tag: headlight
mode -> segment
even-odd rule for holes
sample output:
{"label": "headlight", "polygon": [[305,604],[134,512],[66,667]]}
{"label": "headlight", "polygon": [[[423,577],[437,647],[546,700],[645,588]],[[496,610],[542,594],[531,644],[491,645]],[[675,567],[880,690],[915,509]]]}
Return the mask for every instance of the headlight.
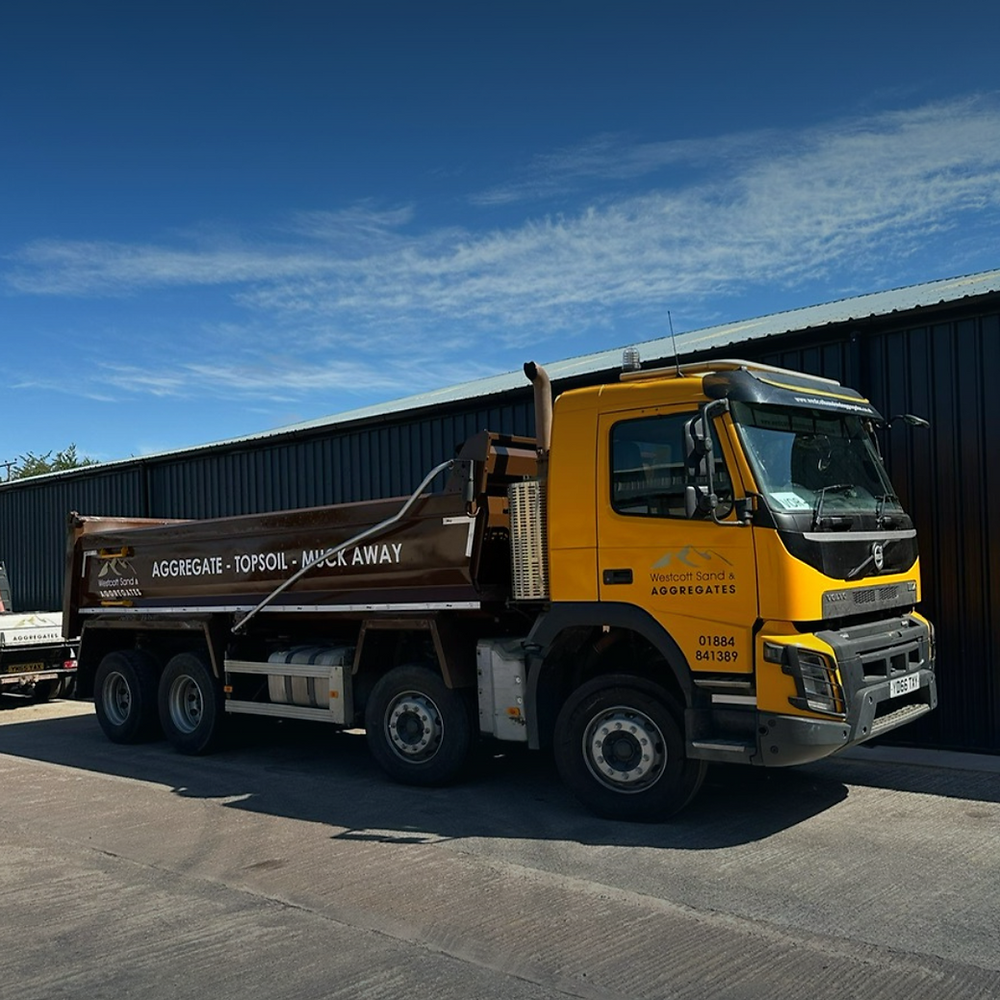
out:
{"label": "headlight", "polygon": [[786,661],[781,668],[795,679],[798,695],[788,700],[796,707],[816,712],[841,716],[845,714],[843,690],[838,680],[835,662],[828,656],[817,651],[791,646],[786,648]]}

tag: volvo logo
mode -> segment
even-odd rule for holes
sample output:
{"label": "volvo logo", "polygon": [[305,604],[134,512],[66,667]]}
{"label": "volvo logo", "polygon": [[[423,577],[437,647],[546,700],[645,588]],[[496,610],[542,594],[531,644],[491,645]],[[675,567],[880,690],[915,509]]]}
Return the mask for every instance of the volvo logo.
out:
{"label": "volvo logo", "polygon": [[875,542],[872,546],[872,557],[876,570],[880,572],[883,570],[885,560],[884,557],[884,544],[881,542]]}

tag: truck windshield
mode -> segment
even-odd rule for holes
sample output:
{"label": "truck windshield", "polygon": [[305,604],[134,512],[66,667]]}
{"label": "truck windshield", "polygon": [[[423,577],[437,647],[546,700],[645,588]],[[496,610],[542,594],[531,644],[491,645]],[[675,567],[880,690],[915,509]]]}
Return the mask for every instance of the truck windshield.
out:
{"label": "truck windshield", "polygon": [[827,513],[882,513],[887,509],[901,509],[868,432],[859,416],[806,408],[773,406],[732,401],[732,411],[754,475],[772,510],[779,512],[816,511],[819,505]]}

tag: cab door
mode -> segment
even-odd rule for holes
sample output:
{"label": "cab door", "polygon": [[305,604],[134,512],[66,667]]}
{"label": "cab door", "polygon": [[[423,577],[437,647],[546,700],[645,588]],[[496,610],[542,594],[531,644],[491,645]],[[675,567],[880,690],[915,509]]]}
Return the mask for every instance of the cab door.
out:
{"label": "cab door", "polygon": [[[757,616],[758,601],[752,529],[736,522],[736,502],[743,498],[743,485],[737,479],[724,416],[712,426],[713,446],[710,459],[692,452],[692,420],[700,417],[697,409],[687,405],[628,410],[601,414],[598,430],[597,525],[598,547],[598,592],[601,601],[630,603],[648,611],[679,644],[694,672],[747,674],[752,672],[752,629]],[[685,515],[685,486],[708,486],[708,460],[713,462],[713,486],[720,499],[717,515],[728,523],[718,525],[709,514]]]}

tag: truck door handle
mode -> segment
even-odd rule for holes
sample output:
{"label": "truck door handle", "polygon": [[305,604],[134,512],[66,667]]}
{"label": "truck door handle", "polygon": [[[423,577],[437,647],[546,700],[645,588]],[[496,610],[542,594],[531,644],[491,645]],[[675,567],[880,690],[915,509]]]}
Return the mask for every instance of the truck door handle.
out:
{"label": "truck door handle", "polygon": [[603,583],[606,585],[629,584],[633,583],[633,571],[629,568],[623,569],[605,569],[603,572]]}

